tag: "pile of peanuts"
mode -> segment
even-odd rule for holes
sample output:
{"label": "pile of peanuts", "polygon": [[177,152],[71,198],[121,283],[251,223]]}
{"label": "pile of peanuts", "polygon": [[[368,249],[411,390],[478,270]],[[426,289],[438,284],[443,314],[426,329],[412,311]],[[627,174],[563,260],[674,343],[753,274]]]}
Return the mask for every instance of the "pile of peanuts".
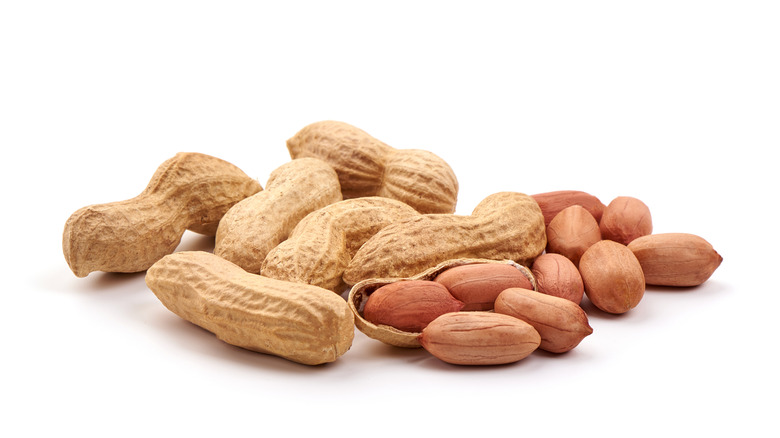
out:
{"label": "pile of peanuts", "polygon": [[[333,362],[351,348],[356,327],[370,338],[398,347],[423,348],[442,361],[460,365],[490,365],[517,362],[538,349],[560,354],[572,350],[593,332],[581,303],[585,296],[600,312],[624,313],[639,305],[647,285],[694,287],[708,280],[723,259],[704,238],[688,233],[653,234],[650,209],[638,198],[619,196],[606,205],[588,192],[569,190],[530,195],[511,191],[490,194],[468,215],[455,215],[459,181],[448,164],[430,151],[394,148],[343,122],[325,121],[307,125],[286,142],[291,160],[272,171],[264,187],[231,163],[201,153],[180,153],[161,164],[142,193],[131,199],[81,208],[68,217],[63,234],[63,251],[69,267],[78,278],[93,272],[144,272],[148,287],[171,312],[210,331],[229,344],[309,365]],[[186,230],[215,237],[214,251],[175,251]]]}

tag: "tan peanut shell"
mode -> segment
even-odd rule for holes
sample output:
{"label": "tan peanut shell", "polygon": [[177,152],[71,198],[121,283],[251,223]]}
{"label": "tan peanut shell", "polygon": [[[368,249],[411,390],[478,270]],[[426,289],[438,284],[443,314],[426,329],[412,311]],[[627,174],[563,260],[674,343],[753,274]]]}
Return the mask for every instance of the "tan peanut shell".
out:
{"label": "tan peanut shell", "polygon": [[537,284],[537,291],[549,295],[567,299],[577,304],[580,304],[584,295],[584,285],[579,271],[572,261],[563,255],[552,253],[545,253],[538,257],[534,262],[532,266],[532,272]]}
{"label": "tan peanut shell", "polygon": [[454,213],[457,200],[458,181],[450,166],[441,158],[429,151],[417,149],[396,149],[376,139],[364,131],[347,123],[335,121],[322,121],[307,125],[286,142],[291,158],[314,157],[326,161],[337,171],[344,199],[372,196],[388,197],[399,200],[411,206],[421,213]]}
{"label": "tan peanut shell", "polygon": [[599,222],[606,207],[597,197],[586,192],[574,190],[560,190],[532,195],[539,205],[545,218],[545,226],[549,225],[550,221],[562,210],[573,205],[580,205],[590,212],[593,217]]}
{"label": "tan peanut shell", "polygon": [[268,252],[285,240],[297,224],[309,213],[325,206],[342,200],[337,176],[332,167],[322,160],[311,158],[301,158],[286,163],[276,169],[270,174],[265,190],[247,198],[230,208],[221,220],[217,229],[214,253],[252,273],[260,273],[263,262]]}
{"label": "tan peanut shell", "polygon": [[422,347],[434,356],[447,363],[459,365],[496,365],[512,363],[524,359],[539,347],[541,340],[540,334],[527,322],[507,315],[490,312],[476,311],[448,313],[437,318],[428,325],[419,336]]}
{"label": "tan peanut shell", "polygon": [[628,247],[638,259],[644,273],[646,284],[653,285],[686,287],[697,286],[708,280],[721,263],[723,259],[714,249],[711,244],[701,237],[690,233],[661,233],[640,237],[629,243]]}
{"label": "tan peanut shell", "polygon": [[522,288],[510,288],[501,292],[495,301],[495,312],[515,317],[529,323],[537,330],[541,337],[539,348],[549,352],[558,353],[568,352],[580,344],[582,340],[594,332],[589,324],[587,315],[581,307],[569,300]]}
{"label": "tan peanut shell", "polygon": [[508,264],[496,264],[470,264],[450,268],[437,275],[434,280],[446,287],[450,294],[464,304],[462,310],[466,311],[483,310],[493,310],[495,300],[502,291],[508,288],[517,287],[529,289],[533,288],[531,281],[523,272]]}
{"label": "tan peanut shell", "polygon": [[94,271],[117,272],[142,272],[165,255],[173,252],[187,229],[212,236],[221,217],[236,203],[262,190],[260,183],[248,176],[237,167],[223,160],[201,153],[179,153],[160,165],[141,194],[129,200],[87,206],[76,211],[66,221],[63,234],[63,250],[66,261],[76,276],[83,277]]}
{"label": "tan peanut shell", "polygon": [[591,246],[582,256],[579,267],[588,299],[598,308],[605,312],[616,314],[622,314],[637,306],[643,297],[645,289],[645,280],[641,265],[630,249],[625,245],[609,240],[603,240]]}
{"label": "tan peanut shell", "polygon": [[414,217],[391,224],[367,240],[352,259],[343,276],[345,283],[354,284],[367,278],[393,278],[408,277],[449,259],[468,258],[478,258],[499,260],[508,259],[528,266],[544,251],[546,239],[543,217],[536,202],[528,195],[515,192],[499,192],[489,196],[477,205],[470,216],[447,214],[431,214]]}
{"label": "tan peanut shell", "polygon": [[647,205],[637,198],[626,196],[620,196],[612,200],[607,206],[603,213],[602,218],[599,224],[602,239],[612,240],[622,244],[627,245],[636,238],[651,234],[653,229],[651,213]]}
{"label": "tan peanut shell", "polygon": [[401,278],[367,279],[356,284],[350,289],[347,302],[355,317],[355,324],[358,329],[369,337],[389,345],[406,348],[420,348],[418,333],[402,331],[390,326],[372,323],[364,318],[363,313],[364,307],[369,295],[380,287],[400,281],[413,280],[432,280],[441,273],[451,268],[465,265],[478,264],[504,264],[512,266],[528,278],[535,290],[536,284],[530,269],[511,260],[465,259],[454,259],[445,261],[435,266],[429,268],[411,277]]}
{"label": "tan peanut shell", "polygon": [[365,319],[376,325],[386,325],[407,332],[420,332],[433,320],[444,313],[455,312],[463,309],[463,303],[452,296],[446,287],[438,282],[427,280],[406,280],[392,283],[383,286],[371,293],[366,301],[363,313]]}
{"label": "tan peanut shell", "polygon": [[342,276],[350,261],[362,244],[380,230],[394,222],[421,214],[409,206],[394,199],[379,197],[367,197],[343,200],[326,206],[310,213],[297,224],[288,238],[270,251],[263,262],[261,270],[262,275],[277,279],[311,284],[340,293],[346,288]]}
{"label": "tan peanut shell", "polygon": [[557,253],[567,257],[577,266],[582,255],[591,245],[601,240],[601,235],[598,222],[585,208],[579,205],[572,205],[560,211],[552,220],[547,227],[547,243],[546,252],[551,253]]}
{"label": "tan peanut shell", "polygon": [[196,251],[182,251],[162,258],[147,271],[146,283],[166,308],[180,317],[213,333],[223,342],[250,350],[278,356],[301,364],[315,365],[334,361],[350,348],[354,337],[354,318],[344,299],[329,291],[313,286],[276,280],[249,273],[234,264],[208,252]]}

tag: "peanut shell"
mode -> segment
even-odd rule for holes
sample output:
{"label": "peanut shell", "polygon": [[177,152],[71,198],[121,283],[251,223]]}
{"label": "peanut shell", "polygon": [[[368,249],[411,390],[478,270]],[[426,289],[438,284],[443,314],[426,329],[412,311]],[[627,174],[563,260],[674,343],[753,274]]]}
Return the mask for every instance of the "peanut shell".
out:
{"label": "peanut shell", "polygon": [[458,181],[450,166],[441,158],[431,152],[418,149],[396,149],[376,139],[364,131],[347,123],[335,121],[319,121],[306,126],[286,142],[291,158],[314,157],[328,162],[337,172],[344,199],[372,196],[382,196],[399,200],[411,206],[421,213],[454,213],[457,200]]}
{"label": "peanut shell", "polygon": [[147,271],[146,283],[164,306],[180,317],[213,333],[222,341],[245,349],[278,356],[301,364],[315,365],[334,361],[350,348],[354,335],[354,318],[344,299],[327,290],[314,286],[271,279],[247,272],[236,265],[211,253],[199,251],[182,251],[162,258]]}
{"label": "peanut shell", "polygon": [[230,208],[240,201],[262,190],[260,183],[248,176],[237,167],[225,161],[208,155],[196,153],[179,153],[160,165],[141,194],[129,200],[87,206],[76,211],[67,219],[63,233],[63,252],[68,265],[77,277],[84,277],[93,271],[116,272],[142,272],[162,257],[173,252],[187,229],[204,234],[213,235],[220,220]]}
{"label": "peanut shell", "polygon": [[379,197],[367,197],[343,200],[326,206],[310,213],[296,225],[288,238],[270,251],[263,262],[260,273],[265,276],[282,280],[312,284],[341,294],[346,288],[342,276],[350,261],[362,244],[380,230],[394,222],[421,214],[409,206],[394,199]]}
{"label": "peanut shell", "polygon": [[214,253],[236,264],[248,272],[260,273],[263,261],[269,252],[287,238],[296,225],[309,213],[325,206],[342,200],[337,176],[333,168],[324,161],[313,158],[301,158],[284,164],[273,171],[269,177],[265,190],[247,198],[230,208],[220,222],[217,230]]}
{"label": "peanut shell", "polygon": [[431,214],[414,217],[391,224],[367,240],[352,259],[343,276],[345,283],[352,285],[369,278],[395,278],[408,277],[446,260],[464,258],[477,258],[499,260],[507,259],[529,266],[544,250],[546,239],[543,217],[537,203],[527,195],[515,192],[500,192],[489,196],[477,205],[470,216],[447,214]]}

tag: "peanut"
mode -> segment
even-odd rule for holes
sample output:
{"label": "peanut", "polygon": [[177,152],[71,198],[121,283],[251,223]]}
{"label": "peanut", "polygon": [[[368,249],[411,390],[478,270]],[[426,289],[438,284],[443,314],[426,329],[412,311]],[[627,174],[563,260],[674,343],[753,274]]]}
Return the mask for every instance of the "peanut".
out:
{"label": "peanut", "polygon": [[262,190],[261,185],[232,164],[211,156],[197,153],[179,153],[160,165],[141,194],[129,200],[87,206],[76,211],[66,221],[63,234],[63,250],[66,261],[76,276],[83,277],[94,271],[117,272],[141,272],[165,255],[174,252],[186,229],[213,236],[217,223],[234,204]]}
{"label": "peanut", "polygon": [[399,200],[411,206],[421,213],[453,213],[457,202],[458,184],[455,174],[447,163],[431,152],[417,149],[396,149],[374,138],[362,130],[343,122],[331,121],[322,121],[307,125],[286,142],[291,158],[314,157],[327,161],[337,172],[344,199],[372,196],[388,197]]}
{"label": "peanut", "polygon": [[532,281],[524,273],[513,266],[506,264],[468,264],[454,267],[446,270],[435,277],[434,281],[443,284],[452,296],[464,303],[462,310],[466,311],[479,310],[493,310],[495,300],[503,290],[513,287],[520,287],[528,289],[533,289]]}
{"label": "peanut", "polygon": [[612,200],[607,206],[603,213],[599,226],[602,238],[615,241],[622,244],[627,245],[636,238],[647,235],[652,234],[652,219],[650,211],[646,204],[637,198],[625,196],[620,196]]}
{"label": "peanut", "polygon": [[501,292],[495,301],[495,312],[508,315],[526,321],[534,327],[541,337],[540,349],[555,353],[562,353],[567,352],[579,345],[582,340],[593,332],[588,322],[587,315],[581,307],[569,300],[522,288],[510,288]]}
{"label": "peanut", "polygon": [[714,249],[711,244],[699,236],[687,233],[662,233],[640,237],[629,243],[628,247],[638,259],[644,273],[646,284],[653,285],[686,287],[697,286],[708,280],[721,263],[723,259]]}
{"label": "peanut", "polygon": [[535,285],[530,269],[510,260],[464,259],[452,259],[443,262],[409,278],[389,278],[381,279],[371,278],[359,282],[350,289],[347,302],[355,317],[355,324],[358,329],[369,337],[393,346],[407,348],[420,348],[418,333],[407,332],[388,325],[377,325],[364,318],[364,309],[370,295],[379,288],[399,282],[403,282],[411,280],[423,280],[432,281],[441,273],[460,266],[490,264],[510,265],[514,269],[520,271]]}
{"label": "peanut", "polygon": [[489,196],[477,205],[470,216],[447,214],[427,214],[399,221],[386,227],[367,240],[352,259],[343,276],[344,282],[351,285],[368,278],[393,278],[408,277],[449,259],[468,258],[478,258],[498,260],[508,259],[528,266],[544,250],[546,239],[543,217],[537,203],[529,195],[513,192],[501,192]]}
{"label": "peanut", "polygon": [[638,260],[627,246],[610,240],[603,240],[593,245],[585,251],[580,262],[579,268],[585,288],[585,292],[590,301],[598,308],[606,312],[616,314],[622,314],[637,306],[644,294],[645,288],[645,281],[642,268]]}
{"label": "peanut", "polygon": [[363,311],[364,318],[374,324],[380,324],[390,326],[402,331],[419,333],[435,318],[446,313],[460,311],[463,307],[463,303],[452,296],[446,287],[437,282],[425,280],[406,280],[388,284],[379,288],[370,294],[365,304]]}
{"label": "peanut", "polygon": [[337,202],[310,213],[295,227],[288,238],[273,249],[267,254],[260,271],[264,276],[284,280],[311,284],[340,293],[345,289],[342,276],[350,261],[362,244],[381,229],[394,222],[406,218],[421,215],[415,209],[397,200],[380,197],[367,197],[350,199]]}
{"label": "peanut", "polygon": [[539,347],[541,340],[539,333],[529,323],[507,315],[490,312],[456,312],[442,315],[431,322],[420,334],[419,339],[421,346],[434,356],[445,362],[460,365],[492,365],[513,363],[525,358]]}
{"label": "peanut", "polygon": [[579,205],[583,207],[599,222],[606,207],[598,198],[586,192],[573,190],[562,190],[531,195],[538,203],[545,217],[545,225],[548,226],[550,222],[559,212],[568,207],[574,205]]}
{"label": "peanut", "polygon": [[549,295],[564,298],[569,300],[576,304],[580,304],[584,295],[584,285],[579,271],[572,261],[562,255],[553,253],[545,253],[538,257],[534,262],[532,266],[532,272],[537,284],[536,291]]}
{"label": "peanut", "polygon": [[547,243],[546,252],[551,253],[557,253],[563,255],[571,260],[575,266],[578,266],[580,258],[587,248],[602,239],[598,222],[585,208],[579,205],[573,205],[564,209],[555,216],[547,227]]}
{"label": "peanut", "polygon": [[234,264],[208,252],[196,251],[182,251],[162,258],[147,271],[146,283],[164,306],[180,317],[213,333],[221,340],[229,344],[259,352],[279,356],[298,363],[313,365],[334,361],[351,347],[354,334],[354,318],[344,299],[329,291],[313,286],[276,280],[249,273]]}
{"label": "peanut", "polygon": [[230,208],[221,220],[217,229],[214,253],[234,263],[249,272],[260,273],[263,262],[268,252],[285,240],[297,224],[309,213],[325,206],[342,200],[337,176],[333,168],[323,161],[313,158],[301,158],[287,163],[274,170],[269,177],[265,190],[247,198]]}

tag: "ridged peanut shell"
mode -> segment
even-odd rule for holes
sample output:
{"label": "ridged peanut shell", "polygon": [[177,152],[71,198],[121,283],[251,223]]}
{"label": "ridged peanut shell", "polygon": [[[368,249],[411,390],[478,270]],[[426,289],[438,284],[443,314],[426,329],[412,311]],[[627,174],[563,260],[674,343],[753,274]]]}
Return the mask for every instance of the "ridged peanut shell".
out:
{"label": "ridged peanut shell", "polygon": [[73,213],[66,222],[63,233],[63,253],[69,266],[76,276],[83,277],[94,271],[115,272],[142,272],[165,255],[173,252],[187,229],[200,233],[213,235],[217,224],[226,212],[238,202],[262,190],[260,183],[248,176],[237,167],[223,160],[205,154],[181,152],[162,163],[157,169],[143,192],[132,199],[84,207]]}
{"label": "ridged peanut shell", "polygon": [[313,286],[276,280],[249,273],[232,263],[208,252],[196,251],[182,251],[162,258],[147,271],[146,283],[164,306],[180,317],[213,333],[222,341],[246,349],[278,356],[301,364],[315,365],[334,361],[350,349],[354,335],[354,318],[344,299],[329,291]]}
{"label": "ridged peanut shell", "polygon": [[497,260],[511,260],[524,265],[530,265],[536,257],[544,251],[546,239],[543,217],[538,205],[530,196],[515,192],[499,192],[489,196],[477,205],[470,216],[447,214],[429,214],[411,218],[394,223],[375,234],[360,248],[344,273],[344,282],[350,285],[369,278],[399,278],[414,275],[447,260],[463,258],[477,258]]}
{"label": "ridged peanut shell", "polygon": [[545,225],[549,225],[550,221],[562,210],[573,205],[580,205],[590,212],[597,222],[601,220],[602,214],[606,207],[597,197],[586,192],[574,190],[562,190],[542,193],[531,195],[539,204],[545,218]]}
{"label": "ridged peanut shell", "polygon": [[379,197],[366,197],[343,200],[326,206],[310,213],[297,224],[288,238],[270,251],[263,262],[260,273],[265,276],[282,280],[311,284],[340,293],[346,289],[342,276],[350,261],[362,244],[381,229],[399,220],[421,215],[408,205],[394,199]]}
{"label": "ridged peanut shell", "polygon": [[610,240],[603,240],[589,247],[581,258],[579,268],[585,288],[585,292],[588,298],[595,306],[603,311],[614,314],[622,314],[637,306],[644,294],[645,288],[645,280],[642,268],[638,260],[627,246]]}
{"label": "ridged peanut shell", "polygon": [[306,126],[287,141],[287,146],[292,158],[315,157],[327,162],[337,171],[344,199],[372,196],[390,197],[406,203],[421,213],[453,213],[457,202],[458,182],[452,169],[443,159],[429,151],[417,149],[396,149],[376,139],[361,129],[340,121],[319,121]]}
{"label": "ridged peanut shell", "polygon": [[437,318],[428,325],[419,336],[422,347],[434,356],[447,363],[459,365],[496,365],[513,363],[524,359],[539,347],[542,338],[533,326],[524,321],[504,314],[477,311],[448,313]]}
{"label": "ridged peanut shell", "polygon": [[529,268],[510,260],[464,259],[454,259],[445,261],[413,276],[404,278],[367,279],[356,284],[350,289],[347,302],[355,317],[355,324],[358,329],[369,337],[390,345],[406,348],[419,348],[419,333],[402,331],[387,325],[375,324],[365,319],[363,315],[366,300],[372,292],[383,286],[401,281],[412,280],[432,280],[441,273],[451,268],[465,265],[478,264],[506,264],[516,269],[528,278],[535,289],[536,283]]}
{"label": "ridged peanut shell", "polygon": [[686,287],[697,286],[707,281],[722,262],[723,258],[718,254],[710,243],[701,237],[693,234],[685,233],[661,233],[640,237],[629,243],[628,247],[638,259],[644,273],[646,284],[653,285]]}
{"label": "ridged peanut shell", "polygon": [[510,288],[501,292],[495,301],[495,312],[512,316],[527,322],[533,326],[541,336],[541,341],[539,348],[549,352],[558,353],[568,352],[580,344],[583,339],[593,333],[586,314],[580,306],[567,299],[553,296],[531,290],[519,288]]}
{"label": "ridged peanut shell", "polygon": [[559,212],[550,222],[546,229],[547,239],[546,253],[557,253],[569,258],[575,266],[578,266],[582,254],[593,244],[601,240],[601,235],[598,222],[585,208],[579,205],[572,205]]}
{"label": "ridged peanut shell", "polygon": [[314,158],[300,158],[286,163],[276,169],[270,174],[265,190],[247,198],[230,208],[220,222],[217,230],[214,253],[236,264],[248,272],[260,273],[263,262],[269,251],[288,238],[295,226],[309,213],[325,206],[342,200],[338,178],[333,168],[324,161]]}
{"label": "ridged peanut shell", "polygon": [[602,239],[612,240],[627,245],[636,238],[651,234],[653,229],[652,222],[652,217],[648,206],[643,202],[637,198],[625,196],[621,196],[615,198],[609,203],[604,211],[599,225]]}

